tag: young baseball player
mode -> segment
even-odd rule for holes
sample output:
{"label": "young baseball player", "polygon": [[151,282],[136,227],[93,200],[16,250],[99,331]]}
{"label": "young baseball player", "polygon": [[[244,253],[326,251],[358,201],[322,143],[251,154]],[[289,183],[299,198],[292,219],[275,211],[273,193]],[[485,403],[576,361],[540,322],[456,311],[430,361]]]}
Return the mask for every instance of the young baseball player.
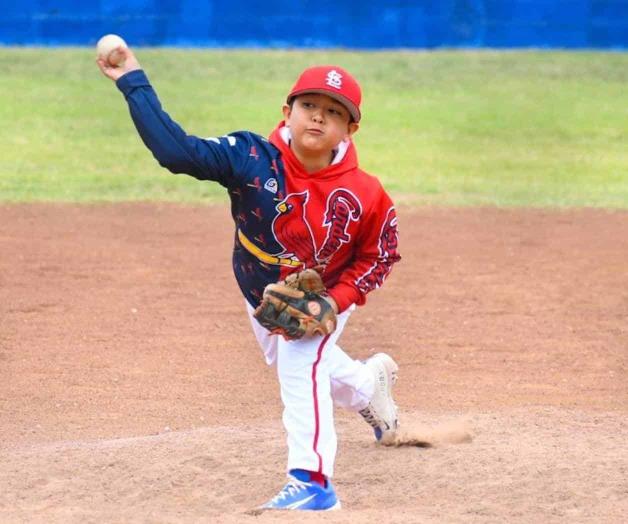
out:
{"label": "young baseball player", "polygon": [[[391,394],[398,367],[389,355],[378,353],[364,362],[352,359],[336,344],[353,309],[366,302],[366,294],[382,285],[393,264],[400,259],[397,249],[397,220],[393,203],[376,178],[360,170],[352,136],[359,128],[361,89],[352,75],[336,65],[306,68],[289,93],[282,109],[284,118],[268,139],[245,130],[218,137],[202,138],[189,135],[163,111],[154,90],[131,50],[119,48],[125,59],[123,66],[113,67],[101,59],[97,62],[103,74],[113,80],[125,97],[138,132],[160,165],[175,173],[184,173],[204,181],[215,181],[225,187],[231,199],[231,212],[235,223],[233,271],[245,299],[253,330],[268,364],[276,367],[284,410],[283,419],[288,441],[288,483],[262,509],[336,510],[341,506],[331,482],[337,445],[333,416],[333,404],[360,413],[373,428],[377,440],[390,438],[397,429],[397,410]],[[324,296],[337,315],[335,328],[328,334],[287,339],[264,328],[254,316],[267,286],[306,268],[318,268],[327,291]]]}

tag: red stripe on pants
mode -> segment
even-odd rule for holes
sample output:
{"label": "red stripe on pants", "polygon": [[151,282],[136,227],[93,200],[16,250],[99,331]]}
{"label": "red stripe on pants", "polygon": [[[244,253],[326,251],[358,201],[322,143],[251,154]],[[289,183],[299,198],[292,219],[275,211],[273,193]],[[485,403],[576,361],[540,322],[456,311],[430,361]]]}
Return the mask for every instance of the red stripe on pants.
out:
{"label": "red stripe on pants", "polygon": [[322,352],[329,337],[328,334],[322,341],[317,351],[317,358],[313,365],[312,372],[313,391],[314,403],[315,425],[315,431],[313,443],[313,448],[318,458],[319,463],[318,472],[322,474],[322,458],[317,449],[320,425],[317,392],[317,383],[316,376],[317,368],[322,356]]}

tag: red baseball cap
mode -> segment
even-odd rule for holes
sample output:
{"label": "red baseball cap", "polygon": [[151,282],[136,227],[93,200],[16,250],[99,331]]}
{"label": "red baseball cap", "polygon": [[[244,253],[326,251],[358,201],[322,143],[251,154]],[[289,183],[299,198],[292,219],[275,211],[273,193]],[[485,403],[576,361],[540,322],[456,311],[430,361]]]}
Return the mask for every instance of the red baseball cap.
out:
{"label": "red baseball cap", "polygon": [[327,95],[341,103],[347,108],[355,122],[359,122],[361,115],[359,107],[361,102],[361,89],[354,77],[341,67],[331,66],[319,66],[311,67],[303,71],[287,97],[288,105],[297,96],[308,93],[314,93]]}

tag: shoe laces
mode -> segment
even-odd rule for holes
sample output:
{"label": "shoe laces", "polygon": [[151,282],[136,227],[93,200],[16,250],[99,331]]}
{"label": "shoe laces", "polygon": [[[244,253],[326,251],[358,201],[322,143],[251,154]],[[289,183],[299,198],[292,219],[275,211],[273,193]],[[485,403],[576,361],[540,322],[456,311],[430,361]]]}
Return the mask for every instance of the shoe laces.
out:
{"label": "shoe laces", "polygon": [[276,496],[272,499],[271,503],[276,503],[287,498],[292,496],[296,494],[302,490],[307,488],[311,486],[311,484],[301,481],[294,477],[290,477],[289,481]]}

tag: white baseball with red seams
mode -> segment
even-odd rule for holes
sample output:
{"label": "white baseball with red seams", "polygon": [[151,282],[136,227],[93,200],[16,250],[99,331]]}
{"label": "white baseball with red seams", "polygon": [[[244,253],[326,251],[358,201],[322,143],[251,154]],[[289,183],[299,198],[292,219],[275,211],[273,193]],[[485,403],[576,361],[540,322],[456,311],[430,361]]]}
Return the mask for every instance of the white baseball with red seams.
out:
{"label": "white baseball with red seams", "polygon": [[116,51],[120,46],[126,48],[127,46],[126,42],[119,36],[114,34],[107,34],[98,41],[96,47],[98,57],[106,61],[112,66],[119,66],[125,58],[120,53]]}
{"label": "white baseball with red seams", "polygon": [[254,333],[268,364],[276,367],[280,384],[281,397],[284,405],[283,422],[287,432],[289,452],[287,470],[300,469],[318,472],[330,478],[333,474],[337,443],[333,414],[334,404],[357,413],[368,406],[376,387],[374,375],[364,363],[353,359],[336,344],[355,305],[337,316],[337,329],[332,334],[325,337],[319,336],[287,342],[283,337],[274,335],[260,325],[253,316],[254,309],[247,303],[247,308]]}

